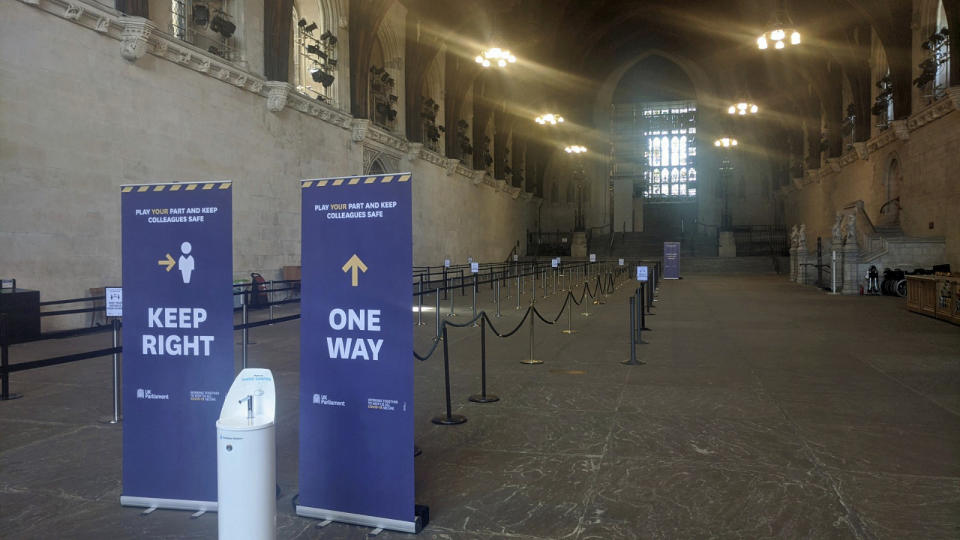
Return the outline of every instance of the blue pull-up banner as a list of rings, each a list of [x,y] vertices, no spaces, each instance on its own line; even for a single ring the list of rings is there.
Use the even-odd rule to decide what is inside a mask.
[[[121,188],[123,301],[123,485],[121,505],[194,510],[217,510],[216,422],[234,371],[232,280],[232,229],[231,182],[128,185]]]
[[[410,532],[417,532],[414,502],[413,419],[412,241],[411,174],[302,180],[302,245],[299,495],[297,515]]]
[[[680,242],[664,242],[663,269],[663,279],[679,279],[679,266],[680,246]]]

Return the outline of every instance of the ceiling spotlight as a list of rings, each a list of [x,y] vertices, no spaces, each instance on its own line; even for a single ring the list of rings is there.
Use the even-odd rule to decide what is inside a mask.
[[[516,63],[516,57],[508,50],[502,49],[498,47],[494,47],[483,51],[474,58],[475,62],[486,68],[491,66],[494,62],[500,68],[506,67],[508,63]]]
[[[729,137],[722,137],[714,141],[714,146],[724,148],[737,147],[738,143],[737,139]]]
[[[569,145],[564,148],[564,151],[569,154],[581,154],[587,152],[587,148],[581,145]]]
[[[302,29],[306,32],[309,33],[317,29],[318,28],[317,23],[313,22],[311,23]]]
[[[564,118],[558,114],[550,113],[546,113],[535,118],[535,122],[541,125],[555,125],[560,124],[564,122]]]

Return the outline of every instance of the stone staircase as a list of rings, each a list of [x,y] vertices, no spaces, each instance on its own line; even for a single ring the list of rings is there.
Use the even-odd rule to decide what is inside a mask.
[[[691,240],[690,235],[641,233],[629,232],[618,232],[614,233],[612,250],[610,246],[610,235],[595,235],[590,242],[589,251],[598,255],[598,257],[608,258],[625,257],[630,258],[661,257],[663,253],[663,242],[681,242],[681,256],[717,256],[716,238],[703,235],[697,235]]]

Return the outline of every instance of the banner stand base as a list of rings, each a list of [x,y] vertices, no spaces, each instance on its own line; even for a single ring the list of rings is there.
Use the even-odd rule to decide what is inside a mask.
[[[185,510],[199,512],[216,512],[219,504],[215,501],[198,501],[144,497],[128,496],[120,496],[120,504],[123,506],[144,507],[150,509],[158,509]]]
[[[296,515],[303,517],[340,522],[349,524],[379,528],[408,533],[419,533],[429,521],[429,507],[421,505],[415,505],[415,512],[414,521],[404,521],[350,513],[315,508],[297,505],[296,510]]]

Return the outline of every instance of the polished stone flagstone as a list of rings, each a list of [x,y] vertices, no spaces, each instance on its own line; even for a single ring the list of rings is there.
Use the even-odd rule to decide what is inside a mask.
[[[664,284],[638,353],[645,366],[621,366],[629,354],[627,304],[631,285],[618,289],[605,305],[589,305],[589,318],[574,310],[575,336],[561,335],[566,315],[553,327],[537,321],[535,355],[544,365],[520,364],[530,354],[527,328],[504,340],[487,333],[488,391],[502,399],[483,405],[466,400],[480,391],[479,328],[448,329],[453,412],[469,418],[462,426],[436,426],[429,419],[444,412],[442,350],[415,366],[415,440],[424,453],[415,460],[417,500],[431,507],[431,523],[419,536],[430,539],[805,538],[958,538],[960,531],[960,333],[954,326],[906,312],[902,300],[882,297],[831,297],[772,275],[731,276],[692,274]],[[0,404],[0,538],[209,538],[216,535],[216,516],[159,510],[143,518],[138,509],[120,507],[121,427],[98,422],[111,413],[108,358],[14,374],[11,387],[25,398]],[[316,522],[294,516],[292,503],[297,491],[299,322],[289,322],[252,330],[250,366],[272,368],[278,383],[279,538],[364,538],[370,529],[336,524],[317,530]],[[103,346],[105,335],[14,348],[14,362]],[[432,311],[415,330],[417,351],[426,352],[435,332]],[[512,298],[503,298],[503,318],[493,319],[499,330],[510,330],[521,317]],[[545,316],[554,317],[564,296],[541,297],[536,304]],[[459,324],[469,320],[469,297],[456,297]],[[481,289],[480,308],[493,313],[490,290]],[[407,536],[384,531],[381,539]]]

